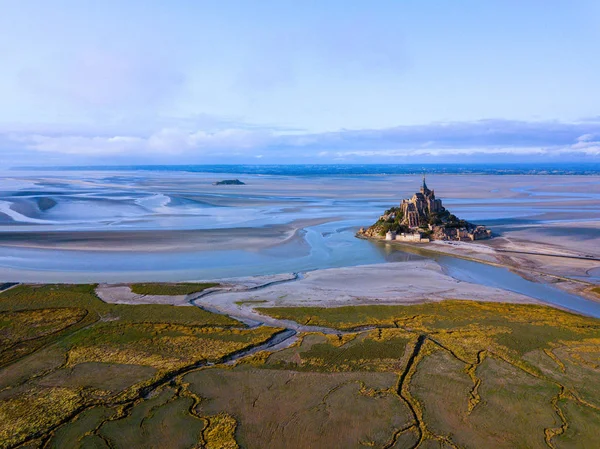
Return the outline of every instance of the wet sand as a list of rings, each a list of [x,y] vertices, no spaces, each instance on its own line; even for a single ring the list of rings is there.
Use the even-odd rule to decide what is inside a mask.
[[[307,273],[296,279],[290,275],[285,275],[238,279],[212,280],[223,283],[222,287],[205,291],[195,300],[196,304],[214,307],[232,307],[237,302],[251,304],[259,300],[261,306],[319,306],[326,307],[350,305],[383,304],[411,304],[448,299],[466,299],[486,301],[524,303],[539,302],[525,296],[499,289],[457,280],[444,273],[439,265],[432,261],[423,260],[418,262],[402,262],[319,270]],[[168,303],[174,305],[185,305],[195,296],[146,296],[133,294],[126,284],[118,285],[102,285],[98,287],[98,295],[107,302],[134,304],[139,303]]]
[[[587,244],[578,241],[570,242],[566,238],[559,243],[540,239],[539,234],[532,229],[525,231],[519,231],[520,238],[509,235],[492,239],[488,241],[470,242],[443,242],[439,241],[419,246],[414,246],[416,250],[431,250],[453,256],[463,257],[477,261],[505,266],[525,278],[538,282],[551,284],[555,287],[568,292],[579,295],[594,301],[600,301],[600,297],[591,291],[591,286],[600,285],[600,256],[598,252],[600,242],[594,238],[592,242]],[[527,234],[531,234],[533,240],[527,240]]]
[[[285,225],[267,225],[262,227],[188,230],[141,230],[125,231],[121,230],[109,231],[56,231],[38,232],[32,231],[0,232],[0,246],[43,249],[56,249],[76,251],[113,251],[162,252],[228,250],[236,250],[241,247],[247,250],[254,251],[278,245],[294,243],[299,247],[308,248],[298,233],[301,229],[330,221],[327,219],[297,220]]]
[[[311,177],[139,172],[86,172],[82,173],[31,174],[0,180],[0,199],[7,214],[0,211],[0,258],[0,280],[113,282],[123,280],[136,280],[181,281],[203,276],[214,277],[215,272],[203,269],[209,261],[219,261],[219,267],[225,267],[227,257],[243,259],[243,265],[233,266],[229,272],[220,272],[219,277],[307,270],[383,262],[388,255],[376,255],[364,245],[354,245],[346,235],[336,240],[331,236],[353,233],[355,228],[372,224],[383,211],[416,192],[421,182],[420,176],[404,175]],[[598,254],[600,246],[600,176],[563,176],[431,175],[426,180],[449,210],[462,218],[489,226],[499,237],[481,245],[500,250],[526,248],[534,252],[552,252],[577,255]],[[541,256],[460,249],[481,258],[568,276],[592,277],[600,268],[597,264],[571,260],[556,260]],[[243,186],[214,186],[213,181],[235,176],[247,183]],[[46,210],[38,210],[37,201],[50,198],[57,204]],[[255,274],[242,267],[261,267]],[[27,213],[32,215],[21,222],[19,217]],[[332,224],[327,228],[317,228],[322,223]]]
[[[278,275],[246,277],[230,279],[224,279],[214,280],[220,284],[220,286],[206,289],[199,293],[186,295],[144,295],[133,293],[129,284],[100,284],[96,289],[96,293],[100,299],[108,303],[133,305],[138,304],[156,304],[180,306],[188,306],[192,305],[191,301],[199,297],[216,292],[223,292],[250,291],[268,286],[274,283],[293,281],[297,279],[297,276],[293,274],[282,274]]]
[[[600,281],[600,228],[595,228],[596,223],[572,223],[568,225],[550,224],[506,232],[492,239],[474,242],[446,242],[438,241],[422,246],[455,255],[462,255],[484,261],[494,262],[525,271],[531,270],[559,277],[571,278],[594,283]],[[568,231],[577,226],[589,227],[592,232],[588,236],[569,235]],[[543,231],[557,229],[565,235],[557,237]]]
[[[450,299],[460,299],[497,302],[542,304],[541,302],[526,296],[500,289],[457,280],[445,274],[437,263],[425,260],[417,262],[403,262],[319,270],[300,275],[284,275],[218,280],[223,285],[196,294],[175,296],[147,296],[134,294],[128,285],[100,285],[97,289],[98,296],[106,302],[122,304],[169,304],[177,306],[195,305],[212,312],[229,315],[250,325],[263,324],[288,327],[298,331],[316,330],[291,322],[284,322],[262,315],[253,309],[257,307],[297,307],[306,306],[329,307],[371,305],[405,305]]]

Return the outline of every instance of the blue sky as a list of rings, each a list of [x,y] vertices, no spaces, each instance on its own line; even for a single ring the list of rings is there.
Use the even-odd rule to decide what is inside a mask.
[[[495,1],[267,1],[129,1],[0,0],[0,136],[1,166],[45,164],[218,163],[400,163],[414,161],[600,161],[600,4],[597,0]]]

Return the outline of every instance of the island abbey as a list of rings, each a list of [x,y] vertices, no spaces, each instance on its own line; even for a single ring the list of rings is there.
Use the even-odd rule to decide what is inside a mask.
[[[417,228],[421,226],[429,224],[429,217],[433,214],[438,214],[444,211],[441,199],[436,199],[434,191],[429,189],[426,184],[425,177],[423,177],[423,183],[420,192],[415,193],[411,199],[403,199],[401,205],[401,212],[404,217],[402,223],[407,225],[410,228]]]
[[[445,240],[472,241],[491,237],[491,231],[484,226],[479,226],[457,218],[444,207],[441,200],[436,198],[434,190],[429,189],[424,176],[420,191],[415,193],[410,199],[403,199],[399,207],[394,207],[386,211],[375,224],[367,229],[361,228],[359,235],[376,238],[384,238],[388,240],[397,240],[415,242],[427,242],[431,240]]]

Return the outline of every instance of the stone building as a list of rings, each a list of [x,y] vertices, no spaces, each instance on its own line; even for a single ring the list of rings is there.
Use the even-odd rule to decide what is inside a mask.
[[[492,237],[492,232],[484,226],[476,226],[469,223],[470,226],[458,228],[448,228],[444,226],[431,226],[432,236],[433,240],[443,240],[466,241],[472,241],[486,239]]]
[[[406,225],[410,228],[416,228],[420,226],[428,226],[429,214],[441,212],[444,210],[441,200],[435,198],[434,190],[430,190],[426,185],[425,176],[423,178],[423,183],[420,192],[415,193],[411,199],[403,199],[400,205],[403,216],[402,224]]]
[[[358,235],[392,241],[399,241],[420,243],[436,240],[473,241],[492,237],[492,232],[484,226],[479,226],[458,218],[445,209],[441,200],[435,197],[435,192],[428,188],[424,176],[421,190],[415,193],[412,198],[402,200],[399,207],[392,207],[379,217],[378,221],[367,229],[361,228]]]
[[[428,237],[423,237],[420,232],[415,232],[413,233],[402,233],[397,235],[394,240],[406,242],[421,243],[426,243],[431,241]]]

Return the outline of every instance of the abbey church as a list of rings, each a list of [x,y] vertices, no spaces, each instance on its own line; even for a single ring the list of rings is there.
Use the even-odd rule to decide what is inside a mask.
[[[434,191],[429,189],[426,184],[425,177],[423,177],[423,183],[420,192],[415,193],[411,199],[403,199],[401,205],[401,211],[404,218],[402,222],[410,228],[417,228],[421,226],[427,226],[429,223],[429,218],[431,214],[437,214],[443,212],[444,208],[440,199],[436,199]]]

